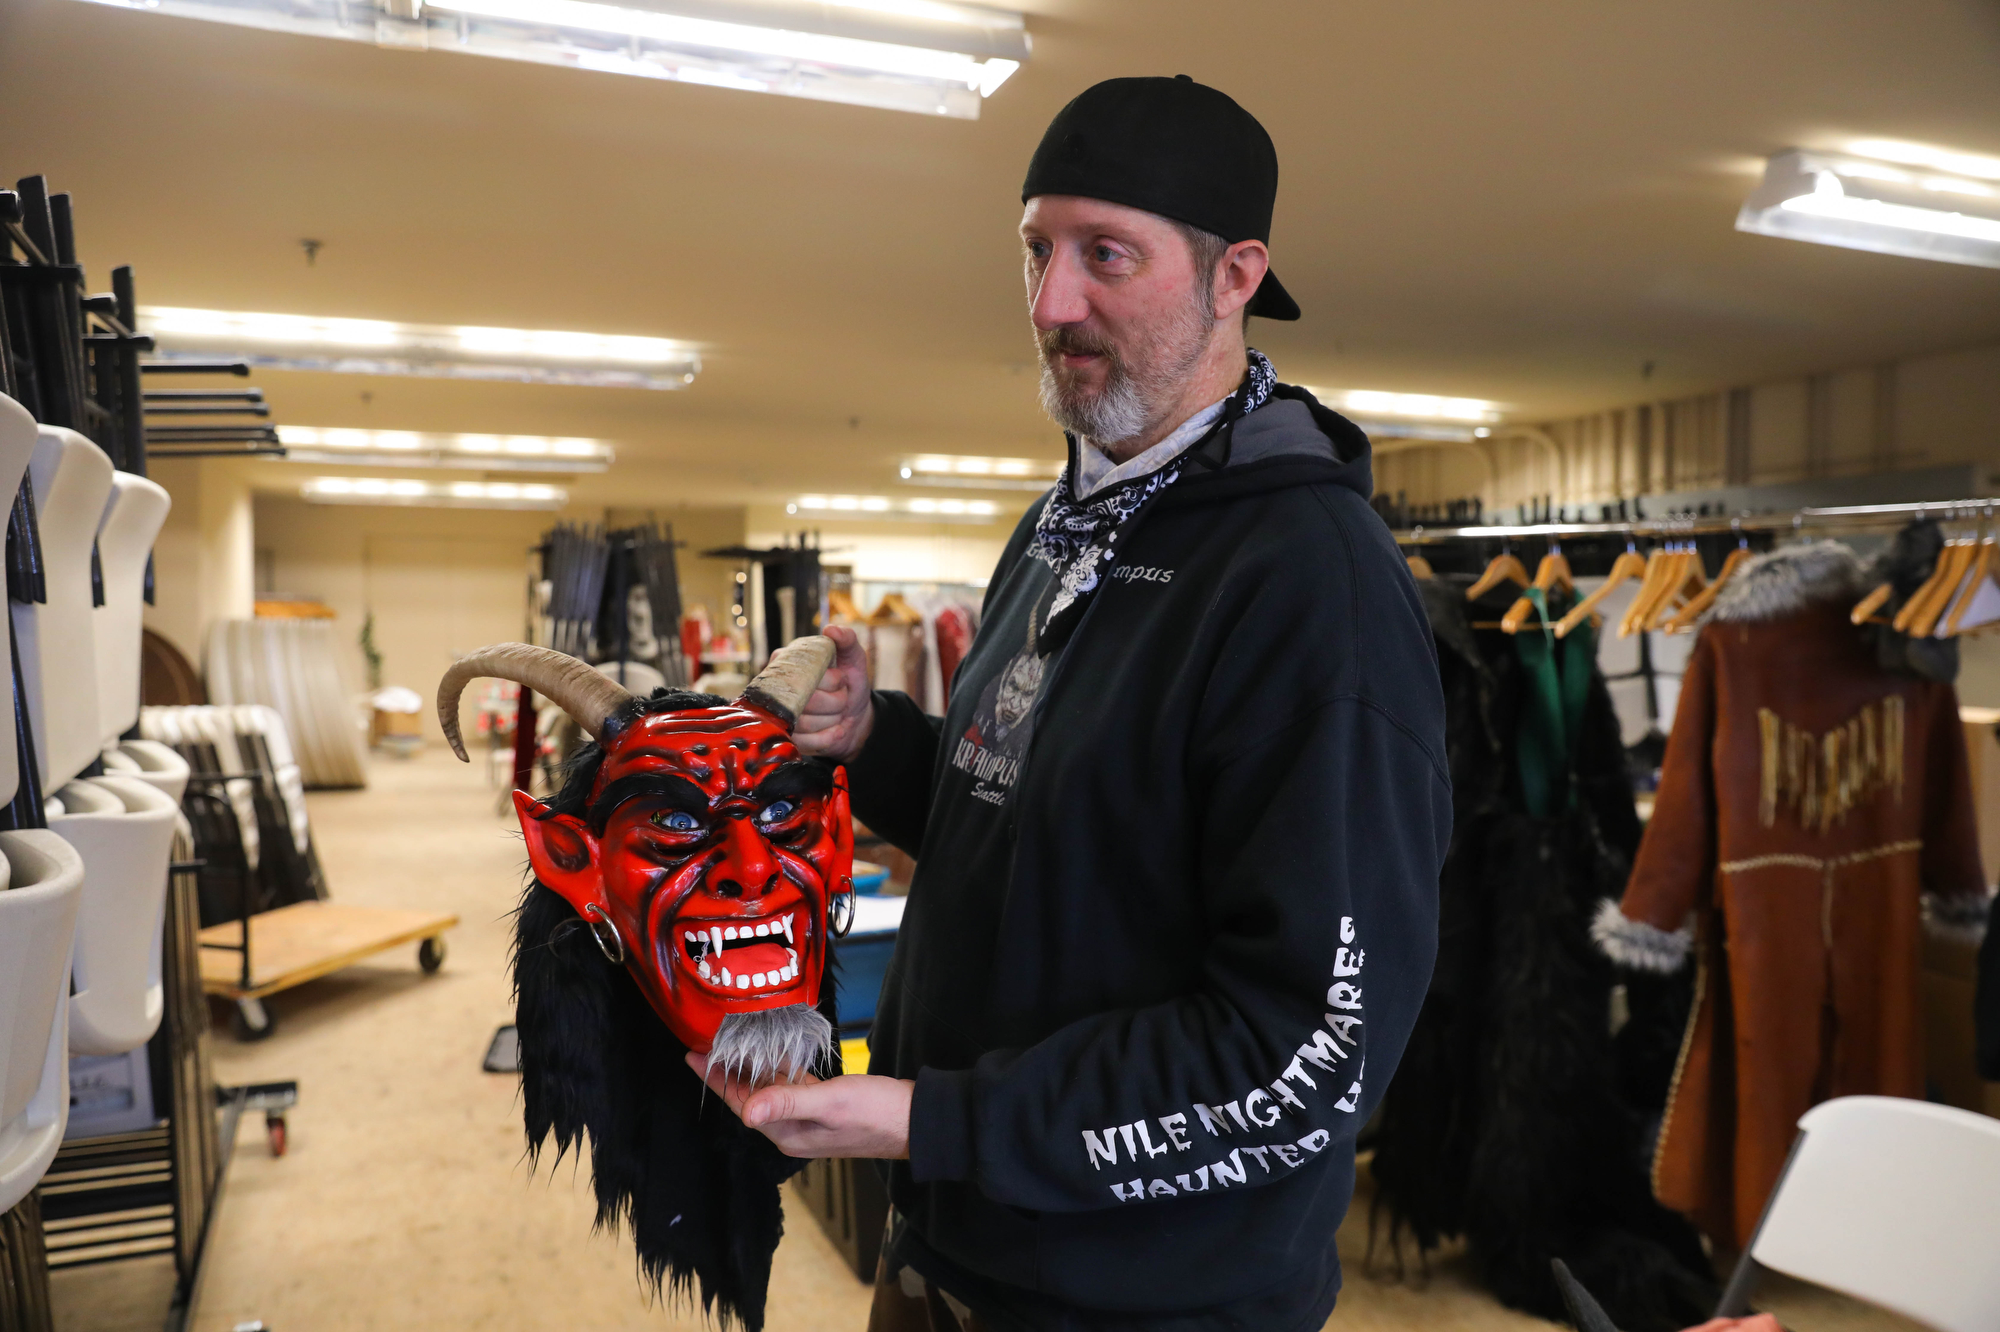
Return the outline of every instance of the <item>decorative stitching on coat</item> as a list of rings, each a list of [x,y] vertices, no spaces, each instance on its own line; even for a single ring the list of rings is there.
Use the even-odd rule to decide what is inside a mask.
[[[1891,694],[1863,706],[1851,719],[1819,736],[1790,724],[1769,708],[1758,709],[1760,744],[1760,822],[1764,828],[1774,827],[1779,810],[1792,811],[1806,829],[1824,834],[1861,803],[1887,789],[1900,804],[1904,784],[1905,704],[1901,694]]]

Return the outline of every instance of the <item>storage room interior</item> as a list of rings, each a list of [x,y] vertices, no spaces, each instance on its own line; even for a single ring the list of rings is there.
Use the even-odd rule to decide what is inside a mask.
[[[2000,14],[1989,0],[1746,5],[1205,4],[1181,0],[7,0],[1,5],[0,476],[15,488],[6,551],[15,690],[0,772],[0,1332],[334,1332],[373,1328],[1166,1329],[1694,1329],[1714,1315],[1750,1332],[1999,1327],[2000,1201],[2000,947],[1984,936],[2000,862]],[[599,1045],[595,1028],[536,1045],[526,925],[538,892],[514,792],[557,804],[638,713],[572,714],[573,677],[505,677],[481,649],[524,642],[623,685],[762,699],[773,652],[835,626],[873,685],[929,715],[939,793],[972,722],[983,635],[1037,558],[1063,576],[1044,501],[1095,447],[1050,419],[1054,376],[1023,303],[1023,174],[1053,117],[1103,79],[1182,74],[1226,94],[1270,134],[1279,185],[1263,241],[1302,317],[1244,319],[1249,347],[1368,437],[1366,532],[1441,684],[1434,765],[1454,787],[1409,1044],[1334,1142],[1356,1162],[1346,1218],[1289,1241],[1332,1261],[1339,1298],[1303,1324],[1212,1308],[1023,1303],[904,1268],[910,1169],[839,1153],[740,1187],[783,1222],[740,1279],[680,1265],[649,1280],[626,1204],[600,1202],[595,1134],[535,1141],[537,1050]],[[961,866],[946,847],[878,822],[859,753],[846,756],[854,793],[852,897],[823,883],[831,1041],[819,1071],[919,1077],[869,1041],[919,957],[903,913],[946,912]],[[1845,582],[1805,596],[1838,655],[1767,643],[1749,600],[1818,559]],[[1346,566],[1296,546],[1333,640],[1376,652],[1388,613],[1347,620]],[[1518,870],[1509,841],[1587,825],[1597,858],[1567,881]],[[1122,745],[1151,779],[1208,761],[1165,706]],[[1782,861],[1811,904],[1773,927],[1734,885]],[[1819,948],[1811,982],[1751,977],[1763,927]],[[585,912],[565,921],[592,963],[625,984],[619,929]],[[1095,611],[1180,574],[1125,565],[1076,595]],[[1224,670],[1195,649],[1245,614],[1218,596],[1186,628],[1188,671]],[[1163,1233],[1209,1206],[1171,1173],[1145,1199]],[[662,1084],[711,1135],[729,1103],[675,1067]],[[1693,906],[1647,907],[1673,859],[1693,862]],[[1836,904],[1866,881],[1889,925],[1845,925]],[[1062,1217],[994,1193],[1029,1234],[1073,1234]],[[926,1323],[884,1322],[885,1292],[928,1290]],[[1105,518],[1121,536],[1164,521],[1150,498]],[[1161,814],[1108,839],[1195,838]],[[1809,1063],[1774,1113],[1759,1076]],[[1517,1020],[1504,974],[1552,987]],[[1553,813],[1536,802],[1543,761],[1570,783]],[[804,698],[755,717],[805,736]],[[669,1173],[719,1148],[651,1145]],[[1103,1279],[1127,1293],[1165,1278],[1142,1263]],[[1129,802],[1095,785],[1082,824]],[[1233,1005],[1197,968],[1190,1003]]]

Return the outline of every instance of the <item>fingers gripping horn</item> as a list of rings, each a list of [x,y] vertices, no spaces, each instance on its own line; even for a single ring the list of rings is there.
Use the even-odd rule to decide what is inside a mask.
[[[788,730],[794,730],[798,715],[835,659],[838,650],[832,640],[823,635],[801,637],[772,653],[766,666],[750,682],[738,700],[740,704],[756,707],[774,717]]]
[[[470,762],[461,737],[458,716],[459,699],[465,686],[474,678],[489,677],[510,680],[545,696],[570,715],[592,739],[599,739],[608,715],[634,695],[580,659],[554,650],[521,643],[502,643],[477,650],[454,663],[441,680],[437,698],[438,716],[444,735],[459,759]]]

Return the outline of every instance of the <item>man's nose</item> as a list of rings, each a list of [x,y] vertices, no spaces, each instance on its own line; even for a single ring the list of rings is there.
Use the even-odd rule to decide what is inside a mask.
[[[705,887],[708,892],[721,897],[738,899],[761,896],[774,880],[778,867],[768,843],[753,827],[748,817],[725,818],[722,836],[723,859],[708,873]]]
[[[1065,248],[1058,247],[1050,256],[1031,295],[1031,317],[1035,328],[1044,331],[1084,322],[1091,313],[1087,292],[1087,279],[1080,260]]]

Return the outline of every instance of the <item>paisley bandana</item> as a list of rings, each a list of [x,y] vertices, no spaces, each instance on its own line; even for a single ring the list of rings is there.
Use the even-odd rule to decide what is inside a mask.
[[[1238,419],[1266,404],[1276,382],[1271,362],[1260,352],[1249,348],[1247,374],[1210,431],[1153,472],[1112,485],[1080,502],[1073,498],[1072,464],[1066,464],[1041,514],[1026,554],[1048,565],[1055,575],[1045,609],[1036,618],[1041,627],[1036,650],[1046,658],[1065,643],[1116,559],[1116,543],[1153,499],[1178,480],[1191,457],[1219,431],[1230,429]],[[1072,449],[1083,447],[1072,439]]]

